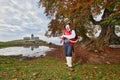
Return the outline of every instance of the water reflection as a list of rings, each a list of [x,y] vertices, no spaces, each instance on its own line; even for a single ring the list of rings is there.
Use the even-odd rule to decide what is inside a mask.
[[[37,46],[22,46],[25,48],[31,48],[32,52],[35,48],[36,49],[40,47],[36,45]]]
[[[9,56],[13,56],[20,55],[28,57],[34,57],[45,56],[46,54],[45,53],[46,51],[50,51],[52,49],[46,46],[25,46],[23,47],[9,47],[0,49],[0,55]]]

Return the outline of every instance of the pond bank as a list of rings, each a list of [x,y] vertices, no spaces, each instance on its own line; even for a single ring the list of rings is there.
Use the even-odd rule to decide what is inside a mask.
[[[98,53],[90,51],[88,51],[88,50],[84,48],[79,45],[75,45],[75,50],[73,54],[73,59],[74,63],[78,63],[79,64],[83,63],[94,64],[119,64],[120,62],[120,48],[116,48],[104,47],[105,52]],[[54,47],[54,50],[50,51],[48,51],[46,55],[51,56],[62,60],[66,60],[65,59],[64,53],[63,46],[52,45],[50,45]]]

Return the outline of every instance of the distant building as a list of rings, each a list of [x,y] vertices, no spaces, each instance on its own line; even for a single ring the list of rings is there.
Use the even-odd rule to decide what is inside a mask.
[[[24,37],[24,40],[30,40],[30,37]]]
[[[34,36],[35,35],[31,34],[31,40],[34,40]]]
[[[23,40],[28,41],[35,42],[36,44],[39,40],[39,37],[34,37],[33,33],[32,35],[31,33],[31,37],[24,37]]]

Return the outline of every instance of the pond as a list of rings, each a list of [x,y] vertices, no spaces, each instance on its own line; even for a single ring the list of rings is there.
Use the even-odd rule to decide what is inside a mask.
[[[20,55],[24,57],[36,57],[45,56],[46,55],[45,52],[47,51],[51,51],[49,50],[53,49],[46,46],[31,46],[27,47],[13,47],[1,48],[0,51],[0,55],[7,56],[16,56]]]

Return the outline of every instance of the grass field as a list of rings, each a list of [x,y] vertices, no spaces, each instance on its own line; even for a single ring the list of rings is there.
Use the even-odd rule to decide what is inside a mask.
[[[33,59],[24,60],[15,58],[14,57],[10,57],[0,56],[0,80],[120,80],[120,66],[119,64],[101,65],[83,64],[77,64],[79,65],[73,64],[73,65],[75,68],[75,72],[72,72],[66,69],[65,63],[66,62],[52,57],[44,57]]]
[[[15,40],[11,41],[5,42],[0,42],[0,48],[3,47],[16,46],[30,46],[35,45],[47,44],[47,42],[40,40],[38,40],[40,41],[36,44],[33,42],[22,40]]]

